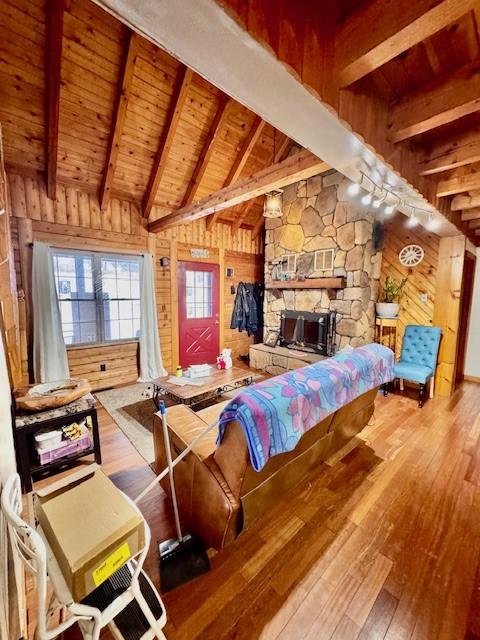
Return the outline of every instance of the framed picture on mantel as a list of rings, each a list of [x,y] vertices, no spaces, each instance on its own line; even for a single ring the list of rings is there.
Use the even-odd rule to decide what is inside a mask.
[[[270,330],[267,334],[265,339],[264,341],[264,345],[273,347],[277,345],[279,336],[279,331]]]

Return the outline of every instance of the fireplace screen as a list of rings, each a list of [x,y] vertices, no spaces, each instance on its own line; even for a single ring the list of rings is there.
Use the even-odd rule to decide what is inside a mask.
[[[317,353],[327,356],[333,355],[335,351],[335,312],[325,313],[317,313],[286,311],[282,311],[281,318],[280,341],[281,346]]]

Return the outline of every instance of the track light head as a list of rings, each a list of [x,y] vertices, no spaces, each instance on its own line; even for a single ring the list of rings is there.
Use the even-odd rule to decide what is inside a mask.
[[[407,223],[407,226],[412,228],[413,227],[417,226],[419,221],[418,220],[415,213],[412,213]]]
[[[372,201],[373,197],[371,193],[366,193],[361,199],[361,203],[364,205],[370,205]]]
[[[395,209],[394,205],[389,204],[384,207],[384,214],[386,215],[390,215],[394,213]]]
[[[357,183],[352,182],[348,187],[347,190],[347,194],[352,197],[357,195],[360,191],[360,185]]]
[[[433,231],[439,227],[440,223],[438,219],[433,216],[433,214],[431,214],[430,216],[429,214],[429,219],[427,224],[426,227],[427,229]]]

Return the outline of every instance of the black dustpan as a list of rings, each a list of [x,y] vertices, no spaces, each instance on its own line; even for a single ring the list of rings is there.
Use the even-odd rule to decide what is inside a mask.
[[[184,536],[181,529],[174,479],[174,471],[171,454],[171,450],[167,425],[165,403],[161,400],[160,405],[165,449],[169,473],[171,495],[174,511],[177,538],[164,541],[159,545],[160,557],[160,579],[162,593],[171,590],[210,570],[210,563],[204,545],[198,537],[188,534]]]
[[[159,547],[160,551],[160,570],[161,592],[167,592],[209,571],[210,569],[210,562],[204,546],[198,537],[187,534],[181,540],[173,539],[160,543]]]

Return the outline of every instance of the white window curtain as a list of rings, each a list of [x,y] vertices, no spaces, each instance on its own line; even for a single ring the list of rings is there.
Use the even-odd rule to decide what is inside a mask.
[[[159,377],[167,375],[167,372],[163,366],[162,358],[161,354],[157,320],[156,301],[153,268],[153,262],[151,254],[146,253],[144,256],[142,272],[142,278],[140,308],[141,319],[140,324],[141,328],[139,346],[140,344],[140,376],[138,380],[142,382],[147,382]]]
[[[62,329],[60,311],[54,277],[53,262],[50,247],[46,243],[35,242],[33,248],[32,279],[33,322],[34,342],[34,373],[36,382],[46,382],[60,380],[69,378],[69,370],[66,349]]]

